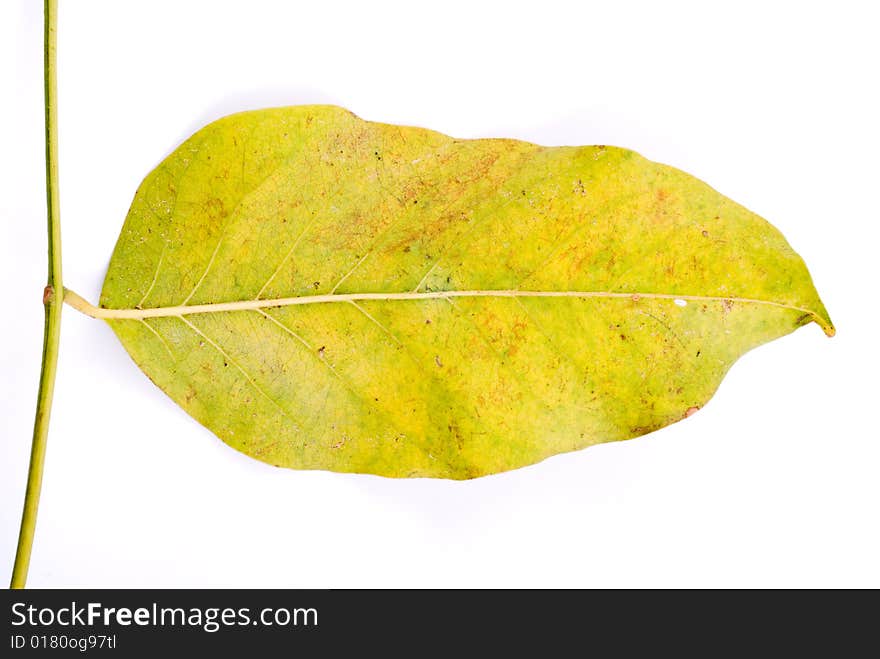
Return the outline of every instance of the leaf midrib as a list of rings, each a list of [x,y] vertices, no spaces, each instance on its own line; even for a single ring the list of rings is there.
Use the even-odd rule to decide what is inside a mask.
[[[799,312],[805,314],[818,324],[829,337],[834,335],[835,329],[814,310],[776,301],[730,296],[708,296],[638,292],[582,291],[481,290],[452,290],[420,292],[380,293],[374,292],[312,295],[271,299],[259,299],[192,305],[184,305],[138,309],[111,309],[96,307],[71,290],[65,289],[64,302],[91,317],[106,320],[137,320],[160,317],[179,317],[195,314],[230,312],[313,304],[350,303],[361,301],[413,301],[441,299],[486,297],[491,298],[573,298],[628,299],[635,302],[641,299],[724,302],[765,305]]]

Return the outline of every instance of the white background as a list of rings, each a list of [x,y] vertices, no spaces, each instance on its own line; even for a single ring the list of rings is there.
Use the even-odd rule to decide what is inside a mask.
[[[839,332],[827,340],[815,324],[749,354],[734,366],[711,403],[689,420],[637,440],[592,448],[511,473],[465,482],[407,480],[274,469],[231,450],[179,409],[138,370],[106,325],[66,308],[41,508],[29,582],[33,586],[258,586],[262,587],[459,586],[880,586],[880,433],[878,429],[878,191],[880,184],[877,20],[869,2],[675,2],[389,3],[151,0],[147,2],[61,0],[58,47],[61,187],[65,284],[95,302],[112,249],[138,182],[179,143],[203,124],[235,110],[330,101],[369,119],[426,126],[460,137],[509,136],[546,144],[614,144],[693,173],[778,226],[807,262]],[[5,0],[0,5],[0,126],[0,277],[3,287],[0,330],[0,571],[11,570],[23,496],[40,357],[45,254],[42,123],[42,2]]]

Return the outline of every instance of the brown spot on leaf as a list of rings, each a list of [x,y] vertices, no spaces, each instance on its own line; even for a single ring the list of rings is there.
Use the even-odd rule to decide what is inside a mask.
[[[687,418],[698,412],[700,408],[697,406],[692,406],[687,409],[685,413],[684,418]]]

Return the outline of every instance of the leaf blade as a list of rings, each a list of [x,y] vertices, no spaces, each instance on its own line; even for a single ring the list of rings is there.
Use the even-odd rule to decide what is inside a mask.
[[[420,129],[363,122],[344,110],[317,106],[269,110],[230,116],[198,132],[146,178],[136,196],[105,281],[101,306],[122,310],[142,305],[170,313],[178,306],[261,301],[261,309],[186,311],[152,319],[152,333],[138,319],[108,321],[140,367],[182,407],[234,447],[273,464],[403,476],[467,478],[530,464],[558,452],[639,435],[675,421],[707,401],[734,360],[745,351],[815,319],[828,333],[834,330],[800,258],[772,226],[686,174],[613,147],[544,147],[508,140],[457,140]],[[271,300],[292,297],[299,303],[272,308]],[[387,299],[360,299],[374,293]]]

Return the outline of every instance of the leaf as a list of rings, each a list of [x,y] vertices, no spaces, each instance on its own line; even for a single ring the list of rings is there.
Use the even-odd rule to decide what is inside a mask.
[[[645,434],[688,416],[706,403],[731,365],[742,353],[815,320],[830,335],[834,330],[801,259],[770,224],[681,171],[649,161],[628,150],[602,146],[549,148],[506,139],[458,140],[428,130],[366,122],[338,107],[304,106],[243,113],[223,118],[194,134],[146,178],[136,195],[112,258],[100,301],[109,323],[139,367],[180,406],[231,446],[272,465],[396,476],[470,478],[528,465],[558,453]]]

